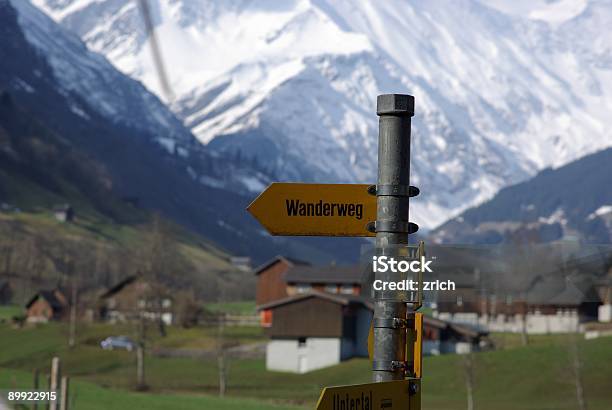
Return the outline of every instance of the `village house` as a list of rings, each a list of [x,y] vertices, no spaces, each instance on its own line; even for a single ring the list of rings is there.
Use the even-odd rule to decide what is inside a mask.
[[[257,307],[265,334],[270,338],[266,350],[266,366],[268,370],[302,373],[333,365],[352,357],[367,357],[367,338],[373,314],[373,307],[369,299],[361,295],[362,271],[361,266],[329,266],[317,267],[278,256],[254,271],[257,276]],[[423,348],[425,354],[464,353],[479,349],[485,345],[486,332],[428,317],[424,317]]]
[[[435,317],[455,323],[466,324],[491,331],[536,334],[565,333],[580,330],[583,324],[597,319],[598,309],[600,302],[593,285],[587,282],[582,283],[562,280],[553,276],[537,277],[526,291],[491,290],[476,280],[470,282],[469,275],[457,274],[456,292],[440,292],[437,296]]]
[[[73,222],[75,214],[73,207],[69,204],[65,204],[61,205],[55,206],[53,210],[53,214],[56,220],[60,222]]]
[[[45,323],[49,321],[53,321],[65,319],[67,317],[69,310],[69,302],[63,292],[58,289],[52,290],[42,290],[36,293],[28,302],[25,307],[26,309],[26,321],[29,323]]]
[[[259,309],[270,312],[267,316],[269,321],[264,323],[265,333],[270,339],[266,348],[266,369],[302,373],[333,365],[352,357],[367,357],[367,340],[372,309],[367,302],[358,297],[345,295],[336,295],[315,291],[294,295],[260,306]]]
[[[256,304],[261,305],[287,297],[312,291],[318,291],[333,294],[360,296],[361,292],[362,275],[359,265],[344,266],[332,265],[315,267],[305,262],[282,256],[278,256],[255,269],[254,274],[258,276],[256,292]]]
[[[142,314],[145,318],[152,320],[161,320],[164,324],[169,325],[173,324],[174,320],[173,305],[173,299],[164,287],[158,284],[153,284],[145,279],[142,275],[132,275],[121,281],[101,295],[98,302],[97,315],[98,319],[113,323],[130,321],[138,317]]]

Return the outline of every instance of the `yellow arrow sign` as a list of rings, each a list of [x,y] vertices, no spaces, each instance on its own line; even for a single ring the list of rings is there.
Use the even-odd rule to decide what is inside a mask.
[[[409,380],[405,380],[375,383],[324,388],[317,404],[316,410],[377,410],[381,409],[390,410],[402,410],[419,409],[416,404],[420,405],[418,392],[420,388],[420,381],[413,379]]]
[[[315,184],[293,183],[273,183],[263,192],[246,209],[273,235],[306,236],[376,236],[367,230],[367,224],[376,220],[376,196],[368,194],[368,184]]]

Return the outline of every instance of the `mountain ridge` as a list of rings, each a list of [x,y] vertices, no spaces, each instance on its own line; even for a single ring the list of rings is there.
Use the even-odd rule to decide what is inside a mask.
[[[612,144],[612,135],[605,125],[612,102],[612,83],[608,80],[612,65],[612,45],[603,28],[612,18],[609,1],[519,2],[510,5],[494,0],[463,0],[450,7],[444,2],[362,1],[291,0],[280,5],[263,1],[234,2],[153,0],[153,16],[163,55],[173,64],[168,73],[178,98],[169,105],[202,142],[218,153],[239,152],[274,170],[275,178],[286,181],[345,182],[373,183],[376,172],[376,94],[392,92],[408,93],[416,96],[416,114],[413,120],[413,184],[420,186],[423,196],[413,202],[414,221],[429,229],[467,208],[492,197],[501,187],[525,180],[547,166],[557,167]],[[143,81],[152,91],[159,89],[136,2],[116,1],[110,2],[33,0],[36,5],[77,34],[93,49],[107,56],[121,71]],[[272,177],[264,172],[247,189],[256,192]]]
[[[495,243],[510,242],[518,239],[539,242],[547,242],[570,237],[588,243],[599,243],[608,244],[612,242],[612,191],[606,188],[612,186],[612,147],[586,156],[556,169],[547,168],[532,178],[524,182],[501,189],[492,199],[478,206],[469,209],[430,232],[430,239],[438,243]]]
[[[92,163],[101,164],[108,176],[107,180],[114,194],[121,198],[136,198],[143,208],[154,210],[207,238],[224,250],[235,254],[252,256],[258,262],[279,253],[301,254],[314,260],[344,260],[356,258],[359,248],[340,243],[331,251],[324,239],[301,239],[272,238],[244,211],[251,198],[240,191],[240,184],[232,190],[226,188],[233,183],[232,177],[242,172],[252,176],[254,163],[243,158],[230,158],[209,153],[197,147],[184,156],[176,150],[169,150],[156,139],[158,135],[109,119],[76,92],[65,89],[55,75],[53,66],[47,63],[45,52],[50,50],[31,44],[23,31],[23,19],[19,20],[20,7],[16,11],[8,0],[0,0],[0,42],[0,89],[9,94],[17,106],[24,108],[37,120],[68,142],[71,147],[91,158]],[[100,74],[101,80],[121,74],[104,74],[105,67],[97,65],[97,59],[87,61],[84,46],[67,50],[66,61],[75,58],[85,59],[87,68]],[[130,104],[138,105],[143,100],[136,98],[131,100],[125,95]],[[113,82],[109,80],[105,87],[112,87]],[[79,104],[80,110],[74,110],[74,104]],[[53,31],[60,36],[62,31]],[[120,81],[134,81],[127,78]],[[154,116],[150,121],[155,124]]]

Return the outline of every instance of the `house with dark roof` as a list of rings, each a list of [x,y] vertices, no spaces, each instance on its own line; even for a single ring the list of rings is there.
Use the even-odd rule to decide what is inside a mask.
[[[455,292],[438,294],[435,316],[441,319],[487,329],[491,331],[520,333],[524,331],[531,334],[565,333],[580,330],[582,324],[597,319],[599,306],[601,302],[593,283],[586,279],[553,273],[544,275],[537,275],[526,287],[511,289],[496,289],[489,285],[485,285],[475,276],[458,274],[457,288]]]
[[[110,288],[99,297],[97,311],[97,319],[104,321],[108,321],[112,323],[125,322],[135,319],[138,315],[143,314],[147,319],[154,320],[161,320],[164,324],[169,325],[174,322],[173,300],[170,294],[165,287],[160,284],[149,282],[140,274],[136,274],[127,277]]]
[[[311,266],[309,263],[282,256],[278,256],[255,269],[254,274],[257,275],[256,304],[262,305],[290,296],[316,291],[334,294],[359,296],[361,292],[362,276],[361,267],[357,265],[341,266],[342,265]]]
[[[34,295],[28,302],[25,307],[26,309],[26,321],[30,323],[44,323],[49,321],[62,320],[67,316],[69,309],[69,302],[65,295],[58,289],[52,290],[41,290]]]
[[[270,321],[265,329],[266,335],[270,338],[266,348],[266,369],[271,370],[303,373],[337,364],[352,357],[367,357],[367,341],[372,312],[372,308],[366,300],[353,295],[339,295],[316,291],[290,296],[259,306],[260,310],[268,312]]]
[[[266,366],[268,370],[302,373],[336,364],[351,357],[367,357],[367,338],[373,313],[373,307],[368,296],[362,294],[362,283],[365,275],[360,266],[340,266],[332,265],[315,267],[302,262],[277,257],[258,268],[254,273],[258,275],[257,290],[257,305],[265,334],[270,338],[266,350]],[[478,349],[487,333],[465,326],[454,324],[427,316],[424,320],[424,350],[425,354],[463,353]]]
[[[60,222],[73,222],[75,214],[74,209],[70,204],[61,204],[63,205],[58,205],[53,208],[53,214],[56,219]]]

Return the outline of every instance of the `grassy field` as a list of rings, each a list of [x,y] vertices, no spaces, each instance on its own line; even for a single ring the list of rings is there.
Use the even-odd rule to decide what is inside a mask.
[[[8,305],[6,306],[0,306],[0,322],[4,321],[8,321],[15,316],[17,316],[23,313],[23,308],[19,306],[15,305]]]
[[[175,394],[141,393],[115,389],[108,389],[86,381],[76,380],[71,382],[71,402],[72,408],[80,410],[104,410],[115,409],[148,410],[182,409],[187,410],[215,409],[220,410],[262,410],[266,409],[283,410],[294,410],[298,407],[270,402],[264,402],[250,399],[232,398],[222,398],[204,395],[188,394]],[[32,375],[27,372],[0,368],[0,386],[13,389],[24,388],[31,388]]]
[[[272,404],[313,406],[322,386],[369,382],[369,361],[355,358],[338,366],[301,375],[267,372],[263,359],[233,360],[229,364],[228,399],[208,407],[197,400],[212,400],[217,390],[216,360],[146,357],[147,381],[151,389],[149,394],[128,392],[133,387],[135,368],[133,355],[126,352],[106,352],[97,347],[98,340],[111,331],[108,327],[99,325],[81,329],[80,345],[72,351],[66,348],[66,331],[63,326],[54,324],[37,328],[17,330],[0,324],[0,367],[5,369],[0,384],[8,383],[13,372],[26,382],[31,378],[26,372],[36,367],[47,368],[51,356],[56,352],[62,357],[66,372],[75,377],[84,388],[83,401],[88,393],[110,400],[134,404],[108,408],[143,408],[151,397],[159,407],[146,408],[201,408],[230,409],[271,408]],[[568,335],[532,337],[530,347],[520,347],[518,335],[494,335],[495,339],[505,338],[504,349],[475,354],[475,405],[481,409],[576,409],[575,390],[569,364]],[[465,409],[464,356],[447,355],[424,358],[423,409]],[[589,409],[612,409],[612,354],[612,337],[587,341],[579,340],[579,349],[583,362],[584,383]],[[153,338],[151,346],[207,346],[214,341],[215,329],[171,329],[166,339]],[[228,339],[253,342],[263,340],[260,330],[252,328],[228,328]],[[128,328],[111,330],[113,334],[127,333]],[[78,408],[98,408],[95,403]]]
[[[256,314],[256,306],[255,301],[238,301],[240,302],[212,303],[205,304],[206,309],[212,312],[222,312],[235,315],[252,315]]]

